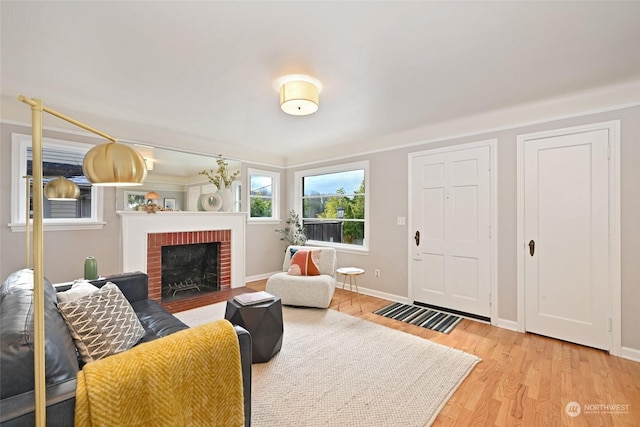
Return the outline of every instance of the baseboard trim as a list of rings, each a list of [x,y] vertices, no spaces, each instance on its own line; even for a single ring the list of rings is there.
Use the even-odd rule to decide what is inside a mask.
[[[260,275],[249,276],[245,277],[245,283],[261,280],[267,279],[276,273],[280,272],[282,271],[274,271],[274,272],[259,274]]]
[[[500,318],[498,318],[493,325],[494,326],[513,331],[518,332],[518,325],[516,321],[509,320]]]
[[[359,291],[361,294],[375,297],[388,300],[394,302],[399,302],[405,304],[411,304],[408,298],[392,294],[358,286]],[[336,289],[342,289],[342,283],[336,282]],[[345,291],[349,288],[345,287]]]
[[[620,357],[637,362],[640,362],[640,350],[622,346],[624,347],[621,347]]]

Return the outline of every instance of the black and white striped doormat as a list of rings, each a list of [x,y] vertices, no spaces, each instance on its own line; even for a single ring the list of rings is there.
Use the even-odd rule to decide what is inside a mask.
[[[393,303],[373,312],[376,314],[390,318],[444,333],[450,333],[462,318],[458,316],[442,312],[428,308],[398,303]]]

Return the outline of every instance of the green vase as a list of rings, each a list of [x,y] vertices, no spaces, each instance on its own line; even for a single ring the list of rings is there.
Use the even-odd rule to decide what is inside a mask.
[[[95,257],[90,256],[85,259],[84,266],[84,280],[94,280],[98,278],[98,274],[97,261]]]

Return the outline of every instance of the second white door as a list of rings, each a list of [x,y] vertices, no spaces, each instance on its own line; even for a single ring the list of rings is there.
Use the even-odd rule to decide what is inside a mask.
[[[610,316],[609,253],[609,187],[608,132],[606,129],[531,140],[524,143],[524,234],[526,248],[524,257],[525,285],[525,318],[527,331],[607,350],[610,346],[609,320]]]

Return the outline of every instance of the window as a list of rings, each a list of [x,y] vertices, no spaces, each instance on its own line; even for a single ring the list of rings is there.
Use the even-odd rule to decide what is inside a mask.
[[[278,220],[278,197],[280,174],[275,172],[264,171],[248,168],[249,194],[248,196],[250,211],[249,219],[253,221],[268,220]]]
[[[337,166],[296,172],[296,186],[295,190],[298,198],[296,202],[296,212],[302,212],[303,223],[308,240],[312,242],[322,242],[354,249],[367,249],[368,219],[368,201],[366,195],[368,176],[368,162],[358,162]]]
[[[92,186],[84,176],[82,169],[82,163],[85,153],[94,146],[88,144],[43,138],[43,185],[55,177],[62,176],[76,183],[80,189],[80,198],[76,201],[51,201],[44,198],[43,205],[44,229],[70,229],[99,228],[103,227],[102,216],[102,191],[100,187]],[[30,135],[12,134],[12,202],[12,221],[10,225],[15,232],[24,229],[26,222],[26,192],[27,176],[32,174],[32,151],[31,147],[32,139]],[[29,217],[32,218],[32,199],[33,191],[31,191],[31,199],[29,203]]]

